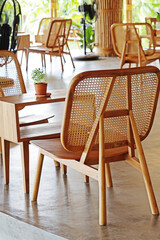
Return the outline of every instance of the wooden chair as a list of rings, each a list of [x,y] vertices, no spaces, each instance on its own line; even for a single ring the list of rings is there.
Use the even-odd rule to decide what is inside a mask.
[[[120,67],[121,69],[125,63],[129,63],[129,68],[131,65],[131,63],[135,63],[137,67],[138,66],[144,66],[159,59],[160,61],[160,51],[156,51],[155,48],[155,42],[153,30],[150,24],[146,23],[116,23],[111,26],[111,29],[112,41],[115,53],[121,58],[121,62]]]
[[[157,25],[157,19],[155,18],[150,18],[146,17],[145,20],[145,22],[150,24],[152,27],[154,32],[155,46],[156,47],[160,47],[160,30],[159,33],[156,32],[158,32],[156,28],[157,28],[156,23]]]
[[[76,43],[79,50],[81,49],[79,44],[80,40],[81,40],[77,34],[78,33],[80,32],[79,29],[71,28],[70,31],[68,39],[68,42],[75,42]]]
[[[49,30],[51,22],[54,19],[49,17],[47,18],[42,18],[40,21],[37,33],[35,36],[35,43],[37,43],[41,45],[44,45],[45,47],[45,43],[46,43]]]
[[[20,65],[15,54],[12,52],[5,50],[1,50],[0,53],[0,97],[4,97],[15,95],[19,95],[26,92],[26,90],[21,70]],[[48,123],[48,119],[54,116],[50,112],[45,114],[30,114],[26,113],[25,108],[21,108],[20,111],[22,116],[20,119],[20,127],[23,127],[23,131],[27,134],[27,130],[29,125],[34,125],[38,132],[39,128],[39,135],[38,139],[42,137],[40,137],[44,124],[46,125]],[[23,141],[19,143],[21,148],[22,162],[23,167],[24,171],[24,188],[26,193],[30,192],[29,191],[29,140],[34,139],[30,133],[29,138]],[[5,184],[9,184],[9,149],[10,143],[9,139],[1,138],[2,148],[0,143],[0,147],[2,154],[3,160],[4,176],[4,180]],[[60,124],[58,124],[57,129],[54,133],[50,129],[46,130],[46,135],[49,139],[49,137],[60,137]]]
[[[114,70],[92,71],[81,73],[73,78],[67,95],[61,135],[61,139],[55,139],[36,141],[30,142],[39,148],[39,157],[32,198],[32,201],[36,201],[38,193],[39,186],[44,155],[62,164],[63,173],[67,171],[66,167],[68,166],[87,176],[97,180],[99,184],[99,225],[106,225],[106,197],[105,176],[108,187],[112,187],[112,182],[109,162],[114,162],[124,160],[136,168],[142,173],[148,196],[152,214],[158,214],[158,210],[143,150],[141,143],[148,135],[152,125],[155,113],[159,93],[160,73],[157,68],[148,66],[139,68]],[[137,154],[134,153],[136,148]]]
[[[45,56],[47,54],[51,56],[59,56],[61,61],[62,73],[64,69],[63,66],[63,64],[64,54],[68,54],[70,56],[72,63],[74,69],[75,67],[72,56],[71,55],[68,44],[68,38],[72,22],[72,20],[70,19],[56,19],[51,21],[50,26],[48,25],[49,28],[48,35],[44,36],[42,40],[42,44],[39,46],[35,46],[28,48],[28,56],[30,52],[36,53],[40,53],[42,57],[42,67],[44,62],[44,66],[45,64],[45,58],[42,56]],[[27,70],[28,68],[28,57],[27,59]],[[67,50],[63,49],[67,46]]]

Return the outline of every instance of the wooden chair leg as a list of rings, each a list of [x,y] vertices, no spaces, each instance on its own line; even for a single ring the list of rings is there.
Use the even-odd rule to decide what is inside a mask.
[[[84,181],[85,183],[89,183],[89,176],[85,175],[84,176]]]
[[[136,125],[132,111],[131,110],[129,114],[132,128],[135,141],[139,158],[141,169],[144,180],[144,181],[146,188],[150,205],[152,214],[154,215],[158,215],[159,213],[159,212],[156,200],[153,189],[149,173],[145,157],[141,143],[140,139]]]
[[[107,187],[112,187],[113,186],[111,174],[110,165],[111,164],[107,163],[105,165],[105,169],[106,179]]]
[[[63,60],[65,64],[66,62],[64,55],[63,54]]]
[[[62,69],[62,73],[64,71],[63,66],[62,56],[60,54],[61,65]]]
[[[22,66],[23,54],[24,54],[24,50],[22,50],[21,59],[20,65],[21,64]]]
[[[99,164],[99,225],[103,226],[106,225],[106,220],[107,222],[106,217],[106,192],[105,175],[105,164],[102,162],[103,163]]]
[[[105,171],[104,153],[104,127],[103,116],[101,116],[99,124],[99,170],[98,168],[99,174],[99,180],[98,178],[99,184],[99,225],[103,226],[106,225],[107,220],[106,215],[106,188]]]
[[[45,55],[41,54],[41,57],[42,69],[44,65],[44,56]]]
[[[67,166],[62,164],[61,163],[62,172],[65,176],[67,173]]]
[[[2,153],[2,149],[1,142],[1,137],[0,139],[0,155]]]
[[[10,146],[10,142],[2,138],[1,137],[2,151],[3,166],[4,172],[4,184],[9,184],[9,154]]]
[[[38,200],[37,199],[39,187],[41,175],[42,168],[43,164],[44,156],[43,154],[39,153],[39,156],[37,166],[36,174],[34,184],[33,192],[31,200],[34,201]]]
[[[26,53],[26,71],[28,71],[28,65],[29,55],[29,51],[27,49],[25,53]]]
[[[21,144],[20,142],[21,152],[22,164],[23,174],[24,190],[25,193],[29,193],[29,142],[22,142]]]
[[[68,50],[71,60],[73,67],[74,69],[75,67],[74,62],[72,56],[70,52],[70,49],[67,43]]]
[[[60,167],[60,163],[54,160],[54,163],[56,167]]]

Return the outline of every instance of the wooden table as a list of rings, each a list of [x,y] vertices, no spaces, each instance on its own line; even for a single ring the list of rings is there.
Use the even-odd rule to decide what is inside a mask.
[[[25,126],[21,127],[19,120],[19,111],[23,108],[27,106],[50,103],[61,102],[65,100],[66,90],[55,90],[51,92],[51,96],[46,98],[38,97],[34,94],[25,94],[0,98],[0,134],[2,141],[2,148],[4,167],[4,174],[5,184],[9,184],[9,143],[12,142],[20,144],[21,148],[22,161],[23,169],[24,188],[25,194],[29,192],[29,140],[40,139],[51,138],[60,136],[60,132],[61,126],[57,126],[53,123],[47,123]]]

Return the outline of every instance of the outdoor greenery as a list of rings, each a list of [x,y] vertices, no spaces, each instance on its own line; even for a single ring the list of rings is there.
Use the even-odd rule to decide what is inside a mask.
[[[86,48],[88,48],[92,53],[93,51],[95,39],[95,33],[92,26],[91,25],[87,27],[86,30]],[[76,34],[80,37],[81,40],[80,41],[81,44],[80,45],[81,49],[82,48],[84,47],[83,40],[83,33],[82,28],[79,28],[79,30],[80,32]]]
[[[144,0],[138,1],[140,0],[134,0],[132,1],[133,7],[133,21],[136,22],[143,22],[145,21],[145,17],[157,17],[157,12],[159,12],[160,10],[160,5],[159,0]]]
[[[22,23],[23,21],[22,29],[23,31],[31,33],[31,35],[35,35],[37,32],[38,27],[40,19],[44,18],[45,17],[50,17],[50,0],[35,0],[37,1],[29,0],[19,0],[20,6],[21,4],[22,14]],[[80,23],[81,14],[78,11],[78,6],[79,4],[77,0],[58,0],[57,3],[57,16],[60,17],[68,17],[72,18],[73,22],[73,25],[75,22],[75,25]]]

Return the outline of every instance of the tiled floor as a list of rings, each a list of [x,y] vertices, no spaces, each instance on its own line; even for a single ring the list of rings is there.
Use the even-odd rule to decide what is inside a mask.
[[[11,153],[10,184],[4,187],[3,180],[3,166],[0,162],[0,211],[4,212],[22,221],[33,225],[55,234],[71,240],[96,240],[100,239],[115,240],[156,240],[160,239],[160,217],[156,217],[151,215],[150,209],[141,174],[126,163],[122,162],[116,163],[111,165],[114,187],[107,190],[107,210],[108,224],[105,228],[98,225],[98,185],[96,181],[90,179],[90,184],[84,184],[82,175],[68,168],[68,176],[63,176],[60,168],[56,168],[50,159],[46,158],[43,169],[38,201],[37,203],[30,202],[30,195],[23,194],[22,172],[21,168],[20,151],[19,146],[12,146]],[[74,72],[71,63],[68,58],[63,72],[65,73],[61,74],[61,68],[59,59],[53,59],[52,66],[47,58],[47,68],[46,72],[49,85],[49,89],[67,88],[73,76],[80,72],[87,70],[100,69],[114,69],[119,67],[119,59],[115,58],[103,58],[97,61],[75,62],[76,68]],[[156,116],[152,130],[149,137],[143,143],[152,180],[159,207],[160,207],[160,120],[160,107],[158,106]],[[34,91],[33,84],[30,76],[31,70],[35,67],[41,67],[40,58],[32,54],[28,76],[25,72],[25,61],[23,64],[22,69],[28,92]],[[30,189],[32,189],[37,158],[37,149],[30,145]],[[55,104],[53,110],[59,109],[59,106]],[[158,67],[158,62],[155,63]]]

